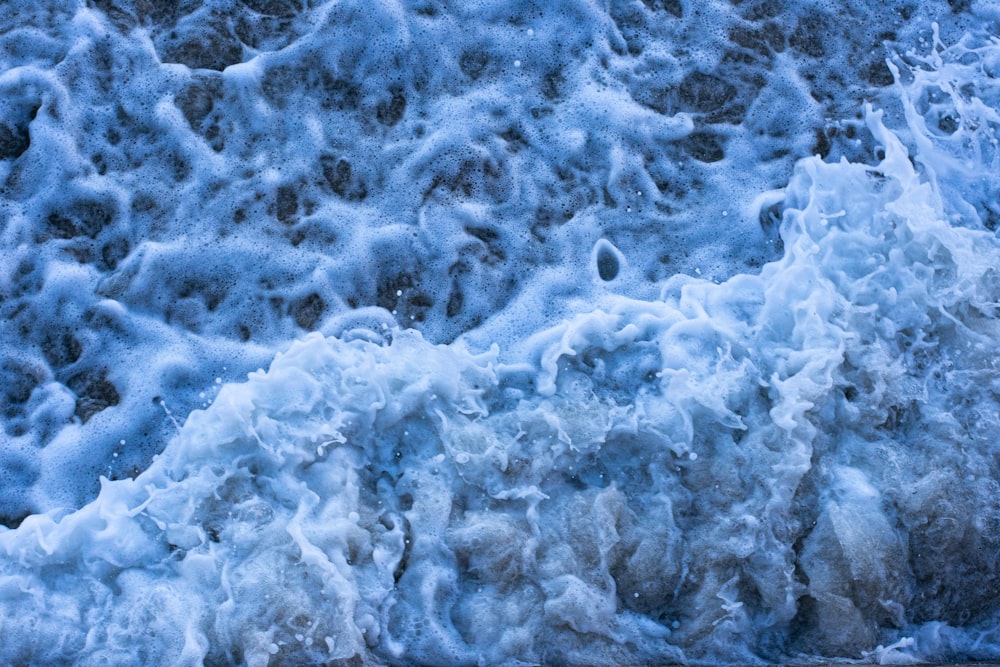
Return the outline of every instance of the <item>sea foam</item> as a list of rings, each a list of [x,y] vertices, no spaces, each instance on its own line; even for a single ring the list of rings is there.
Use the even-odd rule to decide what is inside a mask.
[[[1000,255],[996,226],[999,43],[982,29],[996,19],[984,2],[925,25],[936,6],[857,8],[843,41],[823,38],[839,24],[826,6],[656,2],[543,6],[478,3],[474,11],[439,3],[259,2],[162,5],[104,0],[4,15],[2,120],[4,400],[0,508],[0,657],[13,664],[601,664],[995,660],[1000,658],[997,319]],[[900,38],[911,46],[882,54],[853,47]]]
[[[366,656],[390,662],[466,663],[746,661],[859,656],[895,642],[880,658],[994,657],[1000,527],[994,469],[996,317],[1000,245],[993,234],[947,224],[938,190],[916,172],[903,146],[870,109],[867,121],[885,156],[877,165],[801,161],[785,193],[782,260],[721,283],[678,276],[651,302],[616,296],[532,338],[520,363],[498,363],[498,349],[474,355],[459,345],[433,345],[413,330],[389,329],[381,342],[307,336],[246,383],[225,385],[207,410],[193,413],[163,453],[137,478],[103,482],[97,499],[76,512],[34,515],[3,535],[6,656],[35,662],[83,661],[312,663]]]

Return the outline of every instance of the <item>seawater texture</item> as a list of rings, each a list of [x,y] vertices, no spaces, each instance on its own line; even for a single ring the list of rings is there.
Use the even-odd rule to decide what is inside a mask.
[[[816,662],[843,659],[885,663],[1000,659],[1000,43],[1000,8],[990,2],[857,5],[648,1],[598,3],[185,2],[51,1],[0,7],[0,167],[3,257],[0,261],[0,408],[0,662],[7,664],[485,665]]]

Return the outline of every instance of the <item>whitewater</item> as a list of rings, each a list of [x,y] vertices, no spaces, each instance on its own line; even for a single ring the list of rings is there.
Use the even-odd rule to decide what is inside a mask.
[[[0,665],[508,665],[913,663],[1000,660],[1000,4],[988,0],[866,3],[650,0],[532,2],[363,0],[10,0],[0,10]]]

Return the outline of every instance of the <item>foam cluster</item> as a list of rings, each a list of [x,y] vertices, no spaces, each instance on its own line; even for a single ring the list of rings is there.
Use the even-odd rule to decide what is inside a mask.
[[[855,7],[845,20],[840,7],[772,2],[571,2],[549,7],[535,3],[345,2],[238,0],[162,3],[139,0],[54,0],[0,9],[0,208],[3,212],[2,316],[1,521],[13,527],[31,512],[81,505],[97,493],[97,477],[128,477],[145,468],[190,410],[209,404],[217,385],[264,366],[284,343],[311,330],[333,335],[356,325],[414,327],[435,343],[473,332],[481,349],[497,341],[517,341],[572,314],[571,298],[590,301],[603,290],[648,300],[676,272],[724,280],[781,256],[775,216],[748,205],[758,193],[785,185],[795,160],[812,154],[864,156],[870,146],[856,113],[861,100],[886,99],[892,74],[884,62],[888,45],[931,37],[928,19],[937,19],[948,43],[989,16],[986,8],[964,11],[941,2]]]
[[[845,20],[824,4],[639,2],[489,3],[398,2],[58,0],[21,12],[0,9],[0,243],[0,422],[0,661],[15,664],[750,664],[864,660],[886,664],[1000,659],[1000,487],[995,443],[1000,427],[1000,240],[996,237],[1000,126],[998,15],[987,3],[860,6]]]
[[[370,336],[306,337],[245,383],[224,386],[209,409],[192,414],[176,439],[137,478],[103,482],[97,499],[77,512],[35,515],[1,536],[6,655],[25,662],[96,661],[190,662],[317,664],[356,658],[411,664],[738,662],[875,657],[886,661],[990,657],[998,653],[1000,514],[993,460],[1000,407],[995,389],[1000,243],[992,233],[948,225],[937,190],[918,176],[904,148],[870,111],[869,124],[886,157],[875,166],[803,160],[785,192],[784,256],[755,275],[739,275],[722,283],[677,276],[653,302],[608,295],[600,309],[576,316],[530,340],[530,354],[518,364],[498,363],[498,349],[476,355],[457,345],[433,345],[413,330],[390,329],[376,342]]]

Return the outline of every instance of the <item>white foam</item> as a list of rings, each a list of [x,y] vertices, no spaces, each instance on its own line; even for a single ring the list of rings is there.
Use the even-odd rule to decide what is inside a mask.
[[[840,21],[833,6],[663,2],[475,5],[249,2],[193,10],[102,0],[93,5],[51,2],[51,12],[0,13],[3,64],[0,175],[3,180],[1,518],[0,598],[5,662],[319,664],[340,660],[441,664],[753,663],[867,658],[889,663],[997,658],[1000,523],[993,446],[998,429],[995,354],[999,248],[995,228],[998,51],[989,8],[977,2],[965,13],[928,1],[904,21],[897,6],[861,7]],[[888,42],[897,83],[885,87],[881,45]]]

